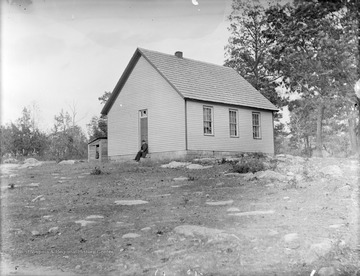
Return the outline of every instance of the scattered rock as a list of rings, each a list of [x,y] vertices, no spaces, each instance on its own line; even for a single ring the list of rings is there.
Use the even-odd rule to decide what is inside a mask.
[[[287,175],[288,176],[292,176],[296,175],[292,172],[287,172],[286,176]]]
[[[329,165],[331,166],[326,166],[318,171],[326,176],[339,177],[343,176],[343,172],[339,166],[335,165]]]
[[[196,235],[211,238],[221,237],[228,236],[224,230],[217,229],[204,227],[195,225],[181,225],[183,226],[178,226],[174,228],[174,230],[177,234],[181,234],[181,235],[193,237]]]
[[[224,173],[224,176],[233,177],[237,177],[241,174],[237,173]]]
[[[125,234],[121,237],[125,239],[126,238],[136,238],[140,237],[140,235],[135,233],[129,233]]]
[[[5,164],[17,164],[18,162],[18,160],[14,158],[10,158],[6,159],[2,162]]]
[[[306,263],[310,263],[309,264],[315,261],[319,258],[327,254],[331,250],[332,246],[332,242],[330,239],[326,239],[319,243],[313,244],[312,244],[306,254],[304,259]]]
[[[336,229],[340,228],[344,225],[342,224],[332,224],[334,225],[330,225],[329,228]]]
[[[229,205],[233,204],[233,200],[229,200],[227,201],[219,201],[213,202],[207,201],[206,203],[207,205],[216,206],[222,206]]]
[[[59,228],[60,227],[53,227],[49,229],[48,232],[51,233],[57,233]]]
[[[160,166],[163,168],[173,168],[184,167],[192,164],[190,163],[192,162],[181,162],[173,161],[168,164],[164,164]]]
[[[32,236],[37,236],[41,235],[39,231],[34,230],[32,231],[31,232]]]
[[[36,197],[31,201],[34,202],[38,200],[41,200],[41,198],[44,198],[43,195],[40,195]]]
[[[235,163],[241,161],[241,158],[228,156],[229,157],[224,157],[223,160],[225,162]]]
[[[205,166],[198,164],[191,164],[187,166],[186,167],[186,168],[191,169],[207,169],[212,167],[211,165],[207,166]]]
[[[37,159],[33,158],[28,158],[24,160],[24,164],[35,164],[40,163]]]
[[[215,164],[219,161],[215,158],[201,158],[197,159],[195,159],[192,161],[198,163],[203,164]]]
[[[187,181],[188,179],[188,177],[178,177],[173,179],[175,181]]]
[[[149,201],[137,200],[119,200],[114,202],[117,205],[134,205],[147,204],[148,202]]]
[[[102,219],[105,217],[101,215],[89,215],[91,216],[87,216],[86,219]]]
[[[299,238],[297,233],[291,233],[284,236],[285,246],[286,248],[295,249],[299,248],[300,247]]]
[[[80,226],[87,226],[85,225],[96,223],[95,221],[80,220],[74,222],[82,225]]]
[[[58,163],[60,165],[71,165],[76,163],[76,161],[74,160],[64,160]]]
[[[239,175],[242,176],[245,181],[251,181],[257,178],[256,177],[252,172],[251,172],[247,172],[249,173],[244,173]]]
[[[259,179],[266,179],[278,181],[286,181],[287,179],[287,177],[277,172],[269,170],[265,170],[267,171],[260,171],[255,173],[255,176]]]
[[[240,212],[240,209],[235,207],[230,207],[232,208],[227,209],[227,212]]]
[[[39,183],[31,183],[25,186],[29,187],[39,187]]]
[[[34,158],[29,158],[24,161],[24,164],[23,164],[18,168],[22,169],[31,167],[38,166],[42,165],[42,162],[40,162]]]
[[[336,275],[336,271],[334,267],[323,267],[318,271],[318,275],[321,276],[334,276]]]
[[[237,213],[231,213],[227,215],[236,216],[243,216],[256,215],[260,215],[273,214],[276,212],[273,210],[269,210],[265,211],[253,211]]]

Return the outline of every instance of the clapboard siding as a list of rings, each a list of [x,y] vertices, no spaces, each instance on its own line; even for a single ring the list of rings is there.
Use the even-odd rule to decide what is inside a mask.
[[[188,150],[195,150],[220,151],[260,152],[274,154],[272,111],[259,110],[247,108],[229,106],[216,104],[191,101],[187,101],[187,110]],[[203,133],[203,107],[204,105],[213,107],[214,116],[214,136],[205,136]],[[238,111],[238,115],[239,137],[230,137],[229,124],[229,110],[230,108]],[[260,112],[261,116],[261,129],[262,139],[253,139],[252,132],[252,111]]]
[[[112,156],[134,154],[139,150],[140,143],[139,139],[139,110],[148,109],[148,141],[150,153],[155,152],[172,151],[185,150],[185,111],[184,100],[160,74],[141,56],[128,78],[119,95],[108,113],[108,156]]]

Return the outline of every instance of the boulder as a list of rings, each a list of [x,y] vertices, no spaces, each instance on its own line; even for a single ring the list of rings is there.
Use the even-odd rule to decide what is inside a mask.
[[[189,164],[191,165],[186,166],[186,168],[191,169],[205,169],[213,167],[210,165],[208,166],[204,166],[199,164]]]
[[[18,160],[14,158],[8,158],[4,160],[3,163],[6,164],[17,164],[18,162]]]
[[[285,246],[286,248],[295,249],[296,249],[301,246],[300,245],[299,238],[297,233],[289,233],[291,234],[287,234],[284,236]]]
[[[318,243],[316,243],[312,244],[304,257],[305,262],[309,264],[324,256],[331,251],[332,247],[332,240],[328,239],[324,239],[324,240]]]
[[[60,227],[53,227],[49,229],[48,232],[51,233],[57,233],[59,228]]]
[[[28,158],[24,160],[24,164],[36,164],[40,162],[36,159],[34,158],[33,158]]]
[[[329,165],[319,170],[319,172],[325,175],[326,176],[337,177],[341,177],[343,176],[343,172],[341,168],[339,166],[335,165]]]
[[[259,179],[269,180],[282,181],[286,181],[287,179],[287,177],[277,172],[269,170],[265,170],[267,171],[260,171],[255,173],[255,176]]]
[[[86,226],[90,224],[97,223],[94,221],[80,220],[76,221],[74,221],[76,222],[74,223],[81,224],[81,226]]]
[[[122,237],[123,239],[128,238],[136,238],[140,237],[140,235],[135,233],[126,233],[128,234],[124,234]]]
[[[72,165],[76,163],[76,161],[74,160],[64,160],[58,163],[60,165]]]
[[[137,205],[144,204],[148,203],[148,201],[138,200],[118,200],[114,202],[117,205]]]
[[[101,215],[89,215],[91,216],[87,216],[86,219],[102,219],[105,217]]]
[[[171,163],[161,165],[162,168],[175,168],[184,167],[192,164],[190,163],[192,162],[181,162],[174,161],[170,162]]]
[[[336,275],[336,271],[334,267],[322,267],[318,272],[317,274],[320,276],[334,276]]]
[[[226,201],[214,201],[216,202],[207,201],[206,204],[212,206],[224,206],[233,204],[233,200],[228,200]]]
[[[175,181],[187,181],[188,179],[188,177],[178,177],[173,179]]]
[[[178,234],[180,234],[188,237],[192,237],[196,236],[196,235],[205,237],[210,238],[222,237],[227,236],[226,232],[223,230],[211,228],[195,225],[182,225],[174,228],[174,231]]]
[[[249,173],[238,174],[246,181],[251,181],[257,178],[256,177],[252,172],[251,172],[247,172]]]

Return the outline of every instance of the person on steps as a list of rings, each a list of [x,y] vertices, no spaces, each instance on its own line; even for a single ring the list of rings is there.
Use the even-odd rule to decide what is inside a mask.
[[[135,161],[139,162],[141,157],[144,158],[145,158],[148,153],[148,145],[145,140],[142,140],[142,143],[140,151],[138,152],[134,160],[137,160]]]

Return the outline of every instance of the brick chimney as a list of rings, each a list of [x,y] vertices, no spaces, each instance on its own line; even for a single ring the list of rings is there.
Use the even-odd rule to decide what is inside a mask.
[[[179,51],[176,51],[175,54],[175,56],[179,58],[183,58],[183,52]]]

